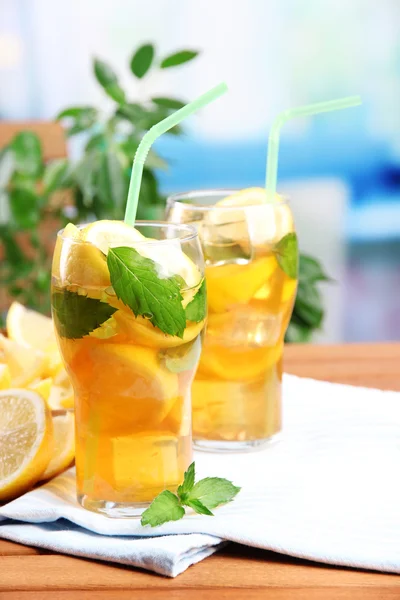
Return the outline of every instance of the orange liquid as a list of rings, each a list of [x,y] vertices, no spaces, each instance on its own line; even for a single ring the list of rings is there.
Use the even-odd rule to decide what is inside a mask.
[[[190,388],[197,365],[192,363],[186,370],[184,363],[196,344],[200,344],[199,334],[204,324],[188,324],[184,340],[165,335],[143,318],[136,319],[127,309],[120,309],[113,315],[107,339],[90,335],[78,340],[59,338],[60,347],[75,393],[77,493],[86,507],[96,509],[103,502],[140,504],[149,502],[164,489],[175,490],[182,481],[184,473],[192,460]],[[184,364],[179,373],[167,368],[166,360],[172,354],[175,362]],[[102,289],[91,295],[104,298]]]
[[[192,392],[193,420],[193,436],[195,440],[242,441],[262,440],[270,437],[281,429],[281,399],[282,355],[285,332],[291,316],[296,290],[296,280],[290,279],[280,267],[274,253],[259,249],[253,260],[246,264],[229,264],[206,267],[209,317],[203,350]]]

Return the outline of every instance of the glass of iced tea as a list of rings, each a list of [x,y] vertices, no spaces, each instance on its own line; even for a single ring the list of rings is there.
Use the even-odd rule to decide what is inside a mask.
[[[205,258],[208,305],[208,324],[201,358],[192,390],[193,424],[193,437],[196,448],[207,450],[233,451],[254,448],[272,439],[281,429],[281,397],[282,357],[285,332],[289,323],[296,294],[298,253],[296,235],[291,211],[286,201],[279,196],[274,203],[267,203],[265,191],[259,187],[240,191],[200,191],[176,195],[169,198],[167,208],[168,220],[177,223],[191,223],[197,227]]]
[[[199,361],[206,310],[203,258],[196,230],[190,226],[138,221],[135,228],[118,221],[99,221],[79,228],[71,224],[59,233],[54,254],[52,276],[52,309],[59,346],[75,392],[77,494],[80,504],[90,510],[118,517],[138,515],[164,488],[175,491],[192,459],[191,426],[191,385]]]

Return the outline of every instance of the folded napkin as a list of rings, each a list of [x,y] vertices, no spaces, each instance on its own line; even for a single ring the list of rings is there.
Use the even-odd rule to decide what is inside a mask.
[[[0,537],[57,551],[138,566],[174,577],[192,564],[210,555],[227,540],[321,562],[400,573],[400,393],[375,390],[322,382],[285,375],[283,387],[283,432],[279,440],[261,451],[228,455],[196,452],[197,477],[218,476],[229,478],[243,489],[233,502],[215,510],[215,518],[190,514],[180,521],[165,524],[159,528],[141,527],[139,519],[112,519],[83,510],[76,502],[73,469],[45,485],[0,508]]]

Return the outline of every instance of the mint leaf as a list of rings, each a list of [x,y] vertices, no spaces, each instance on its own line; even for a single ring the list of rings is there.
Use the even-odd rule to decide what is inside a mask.
[[[66,290],[59,292],[52,293],[52,309],[55,326],[60,336],[72,339],[78,339],[83,337],[91,332],[98,327],[112,316],[116,309],[106,303]]]
[[[183,506],[187,506],[191,508],[199,514],[210,516],[214,516],[210,509],[217,507],[218,505],[226,503],[232,500],[241,489],[235,486],[229,481],[225,479],[213,477],[204,479],[195,484],[195,463],[193,462],[184,474],[184,480],[177,490],[178,496],[167,490],[160,493],[142,515],[141,522],[142,526],[147,525],[154,527],[169,521],[173,521],[181,519],[185,514],[185,510]]]
[[[212,477],[208,477],[196,483],[190,492],[188,501],[199,500],[206,508],[211,509],[230,501],[237,495],[241,488],[233,485],[232,482],[222,478]]]
[[[276,244],[274,249],[278,263],[282,270],[292,279],[296,279],[298,271],[298,241],[296,233],[292,232],[287,234]]]
[[[178,488],[177,492],[180,500],[184,504],[186,499],[188,494],[192,489],[194,485],[195,477],[195,463],[193,462],[188,468],[184,475],[184,479],[183,483]]]
[[[185,504],[190,507],[194,510],[199,514],[203,514],[209,516],[214,516],[214,515],[200,500],[194,499],[192,500],[188,500]]]
[[[204,278],[197,292],[191,302],[187,305],[186,310],[186,319],[189,321],[195,322],[197,323],[205,319],[207,312],[207,304],[206,285]]]
[[[131,309],[136,316],[148,316],[152,324],[164,333],[182,338],[186,324],[185,311],[181,303],[182,299],[178,277],[160,278],[157,272],[157,265],[153,260],[141,256],[135,249],[128,247],[110,248],[107,257],[107,261],[112,285],[119,299]]]
[[[168,521],[175,521],[180,519],[184,516],[185,512],[184,508],[180,505],[179,498],[168,490],[163,490],[153,501],[150,505],[143,513],[141,517],[141,526],[149,525],[152,527],[158,526]]]

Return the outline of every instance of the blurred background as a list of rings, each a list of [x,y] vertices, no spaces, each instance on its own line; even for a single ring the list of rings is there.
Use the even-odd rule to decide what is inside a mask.
[[[218,187],[239,188],[264,184],[268,132],[273,118],[281,109],[360,93],[364,103],[358,108],[291,122],[283,132],[280,155],[279,189],[290,197],[298,228],[301,250],[319,259],[334,282],[320,284],[326,314],[325,323],[314,339],[319,342],[400,340],[400,2],[396,0],[249,0],[245,2],[219,1],[155,0],[146,4],[138,0],[0,0],[0,127],[21,122],[51,121],[66,107],[94,106],[111,116],[119,90],[104,93],[104,85],[92,75],[94,56],[111,65],[131,104],[130,119],[149,98],[177,98],[187,102],[223,79],[229,84],[230,93],[187,122],[182,135],[169,135],[158,141],[153,165],[160,196],[190,189]],[[198,52],[197,56],[172,68],[154,68],[143,77],[138,73],[133,77],[130,62],[134,50],[144,43],[154,44],[158,61],[182,49]],[[82,132],[68,138],[68,152],[73,161],[81,161],[89,135],[80,119]],[[1,195],[3,224],[9,219],[5,195]],[[9,130],[3,128],[3,145],[8,141]]]

